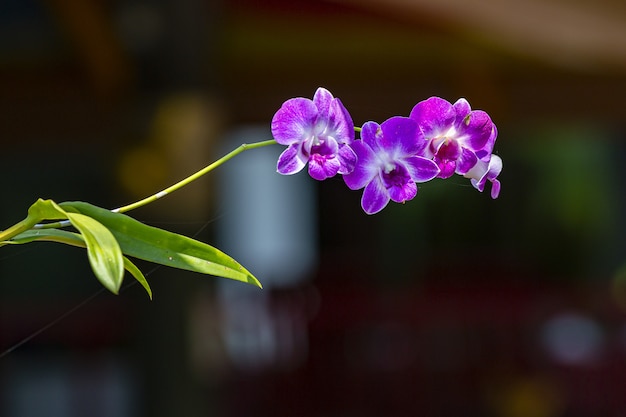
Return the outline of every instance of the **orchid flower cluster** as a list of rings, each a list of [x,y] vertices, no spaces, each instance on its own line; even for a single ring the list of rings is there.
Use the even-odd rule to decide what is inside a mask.
[[[497,178],[502,169],[502,159],[492,153],[497,136],[497,128],[487,113],[480,110],[472,110],[467,100],[461,98],[453,104],[439,97],[432,97],[416,104],[407,116],[394,116],[381,123],[367,121],[361,128],[355,127],[351,116],[340,100],[323,88],[318,88],[312,100],[300,97],[287,100],[275,114],[271,124],[272,134],[277,143],[287,146],[278,159],[277,170],[280,174],[288,175],[300,172],[307,164],[310,177],[320,181],[340,174],[349,189],[355,190],[364,189],[360,204],[367,214],[375,214],[385,208],[390,201],[401,203],[411,200],[418,194],[417,184],[437,178],[448,178],[456,174],[470,179],[471,185],[482,193],[487,182],[491,182],[491,198],[498,198],[501,184]],[[360,133],[360,139],[355,138],[355,132]]]
[[[437,178],[448,178],[456,174],[469,178],[473,186],[482,192],[487,182],[491,182],[491,197],[497,198],[500,191],[499,175],[502,168],[502,160],[492,153],[498,131],[486,112],[472,109],[464,98],[452,103],[435,96],[416,104],[407,116],[394,116],[381,123],[369,121],[358,129],[341,101],[324,88],[319,88],[312,99],[294,98],[287,100],[275,114],[271,123],[273,139],[242,145],[184,179],[146,198],[111,210],[80,201],[62,202],[40,199],[31,205],[24,219],[0,232],[0,247],[38,242],[54,242],[86,249],[91,268],[102,285],[117,295],[126,271],[152,296],[148,281],[131,259],[135,258],[161,265],[240,281],[261,287],[260,281],[237,261],[216,248],[198,240],[145,224],[125,214],[168,195],[196,180],[244,151],[279,144],[288,146],[278,158],[277,172],[287,175],[302,171],[307,164],[310,176],[319,181],[339,175],[351,190],[364,189],[361,201],[362,208],[368,214],[378,213],[391,201],[403,203],[414,198],[418,191],[417,184]]]

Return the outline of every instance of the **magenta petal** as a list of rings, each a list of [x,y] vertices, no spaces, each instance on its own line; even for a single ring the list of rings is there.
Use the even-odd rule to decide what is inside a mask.
[[[429,159],[423,157],[417,156],[413,156],[415,157],[406,158],[405,165],[413,181],[420,183],[421,182],[425,182],[436,178],[439,173],[439,168],[435,162]]]
[[[309,167],[309,175],[315,179],[322,180],[331,177],[337,174],[340,164],[337,154],[339,147],[336,141],[331,138],[327,138],[325,141],[310,148]]]
[[[410,181],[402,185],[395,185],[389,188],[388,191],[391,200],[398,203],[403,203],[406,201],[412,200],[417,194],[417,186],[414,181]]]
[[[311,155],[315,154],[319,154],[331,157],[335,157],[339,149],[338,143],[331,137],[329,137],[319,143],[319,144],[311,146],[309,149]]]
[[[344,181],[349,188],[353,190],[357,190],[366,186],[379,172],[379,164],[377,156],[373,152],[370,147],[361,140],[358,140],[353,142],[351,146],[357,157],[358,161],[352,172],[349,173],[343,176]]]
[[[456,169],[455,173],[462,175],[466,173],[475,166],[478,161],[478,159],[474,152],[466,148],[462,148],[461,157],[457,160]]]
[[[305,140],[311,133],[312,127],[317,117],[317,108],[311,100],[304,98],[295,98],[287,100],[275,114],[272,120],[271,127],[272,134],[278,143],[284,145],[290,145]]]
[[[471,111],[471,107],[469,103],[466,99],[462,98],[459,98],[453,105],[454,108],[456,113],[456,119],[455,123],[460,123]]]
[[[321,181],[336,175],[340,167],[340,163],[337,157],[327,157],[323,155],[314,154],[309,161],[308,170],[310,176],[315,179]]]
[[[418,143],[418,125],[414,120],[406,117],[396,116],[387,120],[381,124],[381,129],[383,134],[382,145],[385,149],[396,157],[400,157],[414,155],[421,149]],[[419,138],[423,137],[420,132]]]
[[[375,122],[370,121],[363,124],[361,132],[361,140],[370,147],[373,152],[377,153],[381,152],[380,146],[383,139],[383,132],[380,125]]]
[[[484,147],[480,150],[475,153],[479,159],[488,160],[491,155],[497,138],[498,132],[497,128],[494,123],[492,126],[492,131],[488,140]]]
[[[294,174],[302,170],[307,163],[308,159],[301,151],[300,145],[296,143],[296,144],[291,145],[283,151],[279,157],[277,165],[277,172],[284,175],[289,175]]]
[[[413,108],[409,117],[417,122],[421,130],[427,138],[433,134],[436,134],[452,125],[455,119],[456,112],[453,106],[447,101],[438,97],[433,97],[420,102]]]
[[[496,179],[495,178],[492,182],[491,194],[491,198],[493,199],[497,199],[499,195],[501,186],[500,181]]]
[[[343,175],[351,173],[354,169],[357,163],[358,159],[357,155],[353,149],[348,145],[340,145],[337,155],[341,165],[338,172]]]
[[[361,203],[363,210],[368,214],[374,214],[382,210],[388,203],[390,199],[389,195],[380,178],[376,176],[373,181],[369,182],[365,188],[362,196]]]
[[[456,140],[443,140],[439,146],[436,151],[436,155],[439,159],[444,160],[448,160],[455,161],[460,157],[462,153],[462,149]]]
[[[482,111],[474,111],[459,125],[459,135],[463,137],[463,144],[475,151],[482,149],[487,144],[493,133],[493,124],[488,114]]]
[[[324,115],[328,114],[331,106],[331,104],[334,98],[332,94],[326,88],[321,87],[316,90],[313,98],[313,102],[315,105],[319,114],[324,114]]]
[[[335,99],[331,102],[328,117],[328,125],[327,130],[331,136],[333,136],[336,141],[341,144],[349,144],[353,141],[355,136],[354,125],[351,117],[347,110],[339,99]]]
[[[444,179],[448,178],[454,175],[456,168],[456,161],[444,160],[440,160],[437,158],[433,159],[437,164],[439,168],[439,172],[438,177]]]

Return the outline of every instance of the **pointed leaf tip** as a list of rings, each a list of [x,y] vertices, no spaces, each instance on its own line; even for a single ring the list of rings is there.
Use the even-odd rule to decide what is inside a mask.
[[[67,216],[71,223],[80,233],[84,240],[87,248],[88,258],[94,273],[103,286],[104,286],[114,294],[118,294],[123,279],[124,269],[124,263],[121,248],[113,235],[106,227],[96,220],[89,216],[78,213],[73,213],[67,212]]]

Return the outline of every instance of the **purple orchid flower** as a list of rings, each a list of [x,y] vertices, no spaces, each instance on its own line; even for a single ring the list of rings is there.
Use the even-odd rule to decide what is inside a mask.
[[[482,193],[487,181],[492,182],[491,192],[491,196],[494,200],[499,196],[501,184],[497,178],[502,169],[502,161],[500,157],[492,154],[493,149],[498,133],[495,124],[493,130],[485,146],[476,152],[477,157],[479,158],[476,164],[464,176],[470,179],[472,186]]]
[[[374,214],[382,210],[390,200],[400,203],[413,199],[417,193],[417,187],[416,182],[424,182],[435,178],[439,172],[439,168],[433,161],[418,155],[423,149],[425,142],[416,122],[409,118],[396,116],[387,120],[380,125],[374,122],[368,122],[363,125],[361,133],[361,140],[354,141],[351,145],[358,157],[358,161],[353,171],[343,176],[346,185],[354,191],[365,187],[361,201],[361,205],[366,214]]]
[[[410,117],[417,122],[428,144],[424,149],[424,156],[433,160],[440,168],[439,178],[448,178],[455,173],[465,175],[478,163],[479,159],[484,158],[491,153],[497,134],[495,126],[486,112],[478,110],[472,111],[468,101],[462,98],[453,104],[439,97],[432,97],[419,103],[411,110]]]
[[[323,180],[338,174],[347,174],[353,170],[357,160],[356,154],[349,146],[354,140],[355,133],[352,118],[339,99],[334,97],[329,91],[323,88],[318,88],[312,100],[305,98],[293,98],[286,101],[273,117],[271,127],[273,136],[278,143],[287,146],[278,159],[277,170],[280,174],[288,175],[298,173],[308,162],[308,171],[311,177],[317,180]]]
[[[496,199],[499,195],[501,186],[500,182],[497,178],[502,169],[502,161],[499,156],[492,154],[485,160],[482,159],[478,160],[477,164],[468,171],[464,176],[470,179],[472,186],[482,193],[488,180],[492,183],[491,190],[491,195],[492,199]]]

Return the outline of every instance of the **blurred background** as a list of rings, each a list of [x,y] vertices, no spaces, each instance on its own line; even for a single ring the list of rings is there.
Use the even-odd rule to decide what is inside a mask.
[[[248,152],[174,195],[132,213],[138,220],[210,242],[238,259],[264,282],[264,290],[186,272],[143,266],[154,292],[153,302],[129,279],[119,297],[101,291],[82,250],[47,243],[1,249],[0,269],[0,415],[8,417],[139,416],[309,416],[313,417],[394,416],[578,417],[626,415],[626,233],[624,183],[626,176],[626,5],[618,0],[221,0],[4,0],[0,6],[0,131],[2,166],[1,229],[20,221],[35,199],[81,200],[112,209],[147,196],[196,171],[240,143],[270,139],[270,119],[286,98],[309,97],[322,85],[341,98],[357,125],[409,113],[415,103],[436,94],[450,101],[465,96],[474,108],[488,111],[500,130],[496,151],[504,161],[500,199],[493,201],[460,177],[423,184],[417,198],[402,206],[393,204],[373,217],[360,211],[360,192],[349,191],[339,177],[319,184],[304,174],[286,178],[274,173],[279,147]]]

